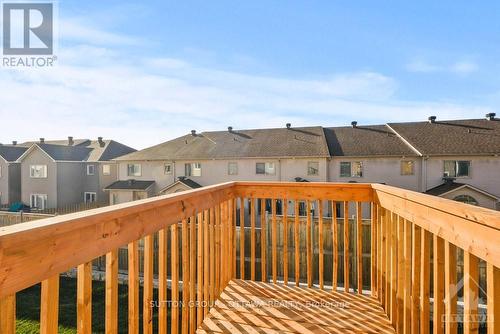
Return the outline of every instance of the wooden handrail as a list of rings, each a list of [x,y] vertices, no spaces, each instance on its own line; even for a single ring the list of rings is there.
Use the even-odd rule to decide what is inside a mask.
[[[439,332],[445,325],[448,333],[455,333],[457,326],[444,322],[456,313],[457,297],[453,289],[457,282],[457,252],[464,253],[464,314],[471,319],[478,313],[479,260],[487,262],[488,319],[500,319],[500,303],[498,296],[500,284],[500,213],[381,184],[331,183],[228,182],[223,184],[7,227],[0,228],[0,332],[13,333],[15,329],[15,293],[42,281],[41,332],[50,334],[57,329],[59,274],[78,266],[77,320],[79,332],[91,331],[92,260],[106,255],[106,333],[116,333],[118,329],[118,286],[119,248],[126,247],[128,278],[128,318],[130,331],[150,333],[153,327],[153,282],[155,274],[155,261],[159,260],[158,269],[158,299],[167,299],[167,277],[169,271],[172,284],[171,301],[184,303],[181,308],[159,305],[159,333],[167,333],[167,316],[171,314],[171,333],[193,333],[208,313],[206,302],[214,302],[231,279],[238,278],[277,283],[282,280],[290,284],[362,293],[367,289],[377,298],[398,333],[428,333],[433,306],[434,331]],[[466,319],[464,327],[468,333],[477,333],[478,324]],[[143,283],[142,306],[140,310],[139,282]],[[498,332],[498,325],[493,322],[487,326],[494,333]],[[436,299],[430,304],[431,280]]]
[[[233,182],[194,190],[152,198],[40,220],[33,222],[0,228],[0,297],[4,297],[100,256],[120,247],[158,231],[194,214],[199,210],[204,210],[233,197]],[[25,274],[29,267],[29,275]]]
[[[429,195],[404,190],[386,185],[373,184],[374,198],[376,202],[386,209],[412,222],[428,231],[494,265],[500,268],[500,212],[461,203]]]

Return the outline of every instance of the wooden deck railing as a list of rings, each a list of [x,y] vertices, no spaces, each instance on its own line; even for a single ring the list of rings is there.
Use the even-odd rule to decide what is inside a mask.
[[[155,327],[159,333],[193,333],[207,315],[210,306],[232,278],[268,281],[361,293],[369,293],[381,303],[398,333],[428,333],[432,329],[434,333],[455,333],[463,323],[465,333],[477,333],[480,324],[486,325],[488,333],[500,333],[500,304],[500,213],[392,187],[374,184],[292,183],[266,183],[232,182],[196,190],[71,214],[0,229],[0,333],[15,333],[16,293],[41,281],[40,333],[58,333],[59,274],[77,267],[77,312],[76,327],[79,333],[90,333],[92,329],[92,260],[106,255],[105,333],[118,333],[118,284],[118,248],[128,247],[128,333],[152,333]],[[487,268],[486,301],[479,301],[479,262],[485,262]],[[478,310],[483,302],[487,309],[486,321],[477,321]],[[457,271],[458,259],[463,257],[463,274]],[[455,320],[463,304],[464,322]],[[369,229],[363,228],[363,218],[370,218]],[[463,293],[458,291],[459,280],[463,281]],[[367,250],[369,261],[362,257]],[[158,292],[153,294],[156,279]]]

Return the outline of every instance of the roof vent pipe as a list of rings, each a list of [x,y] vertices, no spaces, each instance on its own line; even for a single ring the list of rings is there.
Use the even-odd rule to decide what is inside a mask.
[[[12,141],[12,145],[15,146],[17,145],[17,141]]]
[[[435,123],[435,122],[437,118],[436,116],[430,116],[428,119],[429,123]]]
[[[40,138],[40,142],[42,145],[45,141],[45,139],[44,138]]]
[[[286,123],[286,128],[289,129],[291,128],[291,123]]]
[[[232,132],[233,131],[233,127],[231,126],[228,127],[228,132]]]
[[[357,126],[357,121],[352,121],[351,124],[353,128],[356,128]]]
[[[496,113],[489,113],[485,115],[487,120],[491,120],[489,121],[495,120]]]

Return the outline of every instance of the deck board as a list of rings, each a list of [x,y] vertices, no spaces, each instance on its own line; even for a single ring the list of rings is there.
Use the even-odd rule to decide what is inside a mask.
[[[389,320],[377,300],[369,296],[340,292],[325,291],[314,288],[299,287],[268,283],[240,280],[232,280],[222,292],[209,314],[197,331],[198,334],[211,333],[341,333],[382,333],[391,334],[395,332]]]

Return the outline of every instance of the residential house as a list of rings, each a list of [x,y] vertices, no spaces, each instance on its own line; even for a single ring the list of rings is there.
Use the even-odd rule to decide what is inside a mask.
[[[109,197],[104,192],[103,188],[117,179],[117,164],[112,159],[136,150],[112,140],[104,140],[100,136],[97,141],[85,140],[74,140],[70,136],[67,141],[46,141],[42,138],[38,143],[27,143],[23,145],[31,145],[18,160],[21,165],[21,185],[22,201],[34,208],[40,209],[51,208],[59,208],[74,204],[86,202],[100,202],[107,203]]]
[[[380,125],[362,125],[352,122],[351,126],[294,128],[289,125],[279,129],[235,130],[230,127],[227,131],[192,133],[152,147],[119,157],[119,180],[149,181],[147,196],[170,193],[180,189],[193,188],[181,181],[192,182],[202,186],[233,180],[264,181],[319,181],[342,182],[377,182],[417,191],[425,192],[446,183],[466,184],[466,187],[456,187],[441,195],[475,204],[466,194],[476,200],[477,204],[498,209],[500,193],[500,122],[490,114],[486,119],[439,121],[434,118],[424,122],[392,123]],[[145,197],[144,189],[129,189],[123,184],[124,189],[107,189],[114,199],[113,203],[119,203],[138,197],[125,192],[143,192]],[[478,190],[488,199],[479,198]],[[330,215],[331,207],[324,211]],[[362,210],[367,213],[369,207]]]
[[[6,206],[21,201],[21,170],[20,165],[17,160],[27,149],[26,147],[18,146],[17,142],[13,142],[13,145],[6,145],[0,144],[0,206]]]
[[[446,189],[446,197],[471,203],[475,202],[492,209],[499,209],[500,187],[500,120],[495,118],[495,114],[488,114],[485,119],[441,121],[431,116],[427,122],[392,123],[388,124],[403,140],[408,142],[418,154],[422,170],[420,190],[426,192],[432,189]],[[490,200],[480,199],[481,195],[476,190],[486,195]],[[453,189],[447,186],[452,181],[458,184]],[[464,194],[472,198],[466,199]],[[460,187],[463,183],[467,187]]]
[[[193,131],[189,134],[149,148],[114,159],[119,162],[119,171],[120,181],[134,181],[129,184],[122,182],[107,187],[111,203],[120,203],[137,198],[137,193],[145,194],[145,188],[137,189],[138,181],[146,181],[151,183],[142,183],[142,187],[151,187],[147,196],[165,194],[212,184],[236,180],[273,181],[328,181],[327,163],[330,156],[322,127],[307,127],[295,128],[288,124],[285,128],[246,130],[235,130],[230,127],[225,131],[197,133]]]

